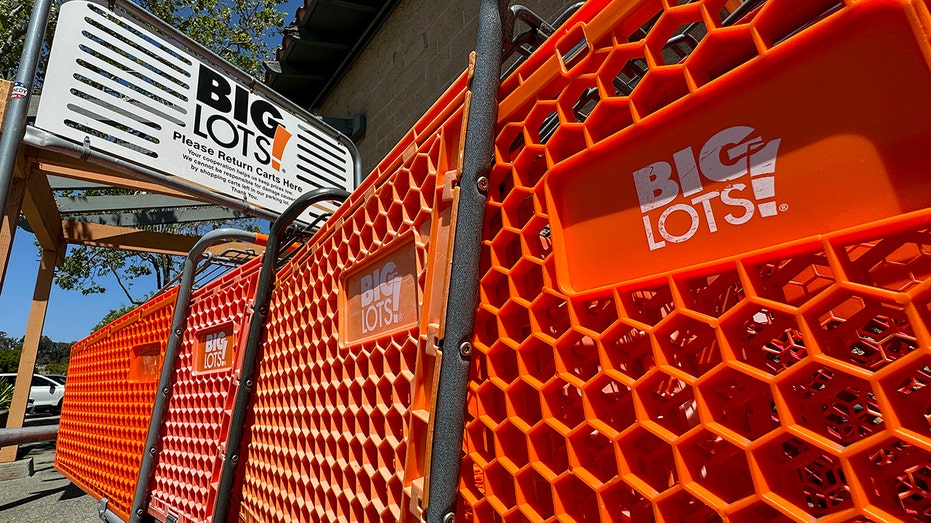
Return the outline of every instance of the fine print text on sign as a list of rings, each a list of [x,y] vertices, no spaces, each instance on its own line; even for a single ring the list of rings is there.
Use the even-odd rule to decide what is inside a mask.
[[[352,190],[352,153],[309,114],[298,115],[276,105],[226,74],[181,43],[181,37],[153,32],[130,13],[118,8],[112,11],[96,3],[78,0],[62,4],[59,17],[69,22],[58,26],[35,126],[79,142],[89,137],[92,147],[204,187],[252,205],[280,212],[301,194],[319,188],[335,187]]]

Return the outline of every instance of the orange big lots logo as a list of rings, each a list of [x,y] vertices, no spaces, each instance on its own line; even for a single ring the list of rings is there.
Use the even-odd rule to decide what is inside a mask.
[[[640,206],[646,238],[651,251],[663,248],[669,243],[682,243],[688,241],[703,227],[710,233],[717,232],[720,221],[737,226],[747,223],[756,216],[765,217],[776,216],[780,211],[775,200],[775,174],[777,154],[781,139],[764,140],[752,127],[735,126],[723,130],[709,138],[696,155],[692,146],[682,149],[672,155],[671,161],[658,161],[632,173]],[[727,183],[723,188],[716,184],[714,190],[706,190],[704,181]]]
[[[232,368],[235,350],[235,340],[232,327],[228,326],[198,335],[198,343],[195,355],[195,373],[205,373],[222,371]]]
[[[349,271],[342,283],[340,295],[340,341],[344,346],[410,328],[418,322],[420,303],[417,282],[418,271],[415,245],[411,237],[396,246],[363,261]]]

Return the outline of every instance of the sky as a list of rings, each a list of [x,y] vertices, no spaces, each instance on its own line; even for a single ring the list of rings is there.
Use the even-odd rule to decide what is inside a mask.
[[[110,311],[126,305],[129,301],[117,286],[114,278],[110,276],[100,282],[109,291],[104,294],[83,295],[76,291],[64,291],[56,286],[52,288],[42,334],[57,342],[79,341],[89,335],[91,328]],[[34,235],[20,228],[16,233],[7,273],[0,296],[0,330],[9,336],[18,338],[24,335],[28,321],[39,264],[39,252],[35,244]],[[287,0],[280,9],[287,13],[284,20],[286,25],[294,21],[297,8],[303,5],[304,0]],[[280,35],[269,35],[267,41],[273,51],[281,42]],[[141,294],[155,289],[153,284],[147,289],[140,282],[135,289]]]
[[[284,25],[287,26],[295,21],[296,10],[304,5],[304,0],[285,0],[278,9],[288,14],[284,18]],[[273,52],[280,45],[281,41],[280,35],[270,35],[266,40],[269,44]],[[269,59],[274,59],[274,56],[270,56]]]
[[[39,266],[39,252],[35,244],[35,236],[20,228],[15,236],[7,273],[0,296],[0,331],[6,332],[8,336],[19,338],[25,333]],[[102,317],[112,310],[129,302],[118,288],[107,293],[84,296],[79,292],[63,290],[53,285],[42,334],[57,342],[78,341],[90,334],[90,329],[99,322]],[[100,282],[109,289],[115,286],[115,281],[110,277]]]

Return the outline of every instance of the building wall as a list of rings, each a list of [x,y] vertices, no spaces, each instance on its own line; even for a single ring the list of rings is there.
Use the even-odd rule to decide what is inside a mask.
[[[474,49],[477,31],[478,1],[403,0],[398,5],[336,87],[314,112],[323,116],[348,117],[361,112],[367,115],[367,134],[357,141],[363,161],[363,172],[367,174],[391,149],[438,97],[467,66],[469,53]],[[522,0],[521,4],[527,6],[546,20],[553,20],[567,7],[576,2],[560,0]],[[517,32],[525,30],[526,26],[518,22]]]

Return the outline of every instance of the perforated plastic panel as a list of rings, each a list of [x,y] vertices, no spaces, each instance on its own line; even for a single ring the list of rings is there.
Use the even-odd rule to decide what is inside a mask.
[[[192,297],[183,341],[179,350],[174,379],[160,438],[160,449],[154,470],[149,511],[161,519],[172,516],[179,522],[206,521],[212,514],[229,422],[229,414],[236,387],[233,377],[237,374],[240,348],[245,344],[261,259],[257,258],[247,264],[200,289]],[[213,346],[205,347],[212,340]]]
[[[420,516],[429,451],[430,424],[437,357],[434,346],[442,320],[448,264],[449,234],[455,192],[451,183],[459,176],[460,145],[468,80],[465,74],[455,82],[306,247],[280,271],[270,307],[258,373],[243,477],[241,521],[412,521]]]
[[[96,499],[109,498],[109,509],[125,519],[132,501],[149,423],[164,350],[167,343],[177,288],[153,299],[73,346],[69,362],[68,381],[64,397],[57,441],[55,467]]]
[[[931,24],[926,2],[901,0],[629,1],[592,0],[502,84],[495,166],[491,173],[457,520],[476,521],[926,521],[931,520],[931,254],[931,186],[925,183],[931,134],[931,49],[925,29]],[[412,520],[420,517],[428,486],[433,400],[443,313],[468,81],[462,76],[306,246],[279,271],[266,327],[234,509],[242,521]],[[117,512],[128,505],[152,399],[147,380],[151,347],[165,342],[170,309],[161,297],[143,308],[151,314],[118,321],[105,331],[130,343],[98,335],[75,347],[56,466],[91,492],[116,499]],[[206,519],[213,493],[201,471],[214,471],[230,375],[192,375],[192,341],[186,341],[180,393],[169,423],[152,512]],[[221,290],[199,302],[189,331],[241,320],[251,279],[224,279]],[[116,393],[133,401],[115,408],[109,400]],[[146,322],[165,322],[164,339]],[[134,366],[125,347],[137,347]]]
[[[919,144],[928,138],[928,11],[923,1],[661,1],[588,2],[570,23],[504,83],[486,226],[458,518],[475,521],[865,521],[931,521],[931,426],[929,310],[931,217],[925,184],[929,159]],[[742,125],[758,133],[727,138],[726,147],[704,146],[716,132]],[[781,137],[773,162],[746,160],[766,148]],[[828,106],[857,117],[824,119]],[[840,170],[847,158],[862,165]],[[746,202],[721,202],[723,193]]]

